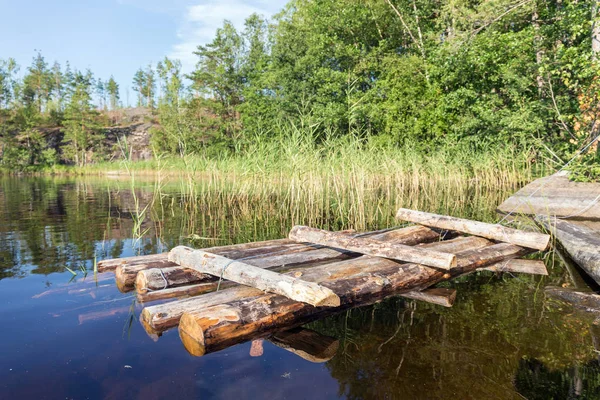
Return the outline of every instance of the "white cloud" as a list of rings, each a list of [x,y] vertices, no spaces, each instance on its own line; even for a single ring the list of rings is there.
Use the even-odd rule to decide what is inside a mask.
[[[229,20],[239,30],[243,29],[245,19],[253,13],[257,13],[269,18],[283,8],[288,0],[274,0],[270,1],[260,0],[256,1],[232,0],[206,0],[187,7],[186,11],[177,34],[179,41],[171,50],[169,57],[181,60],[183,72],[187,73],[193,70],[198,59],[193,53],[199,45],[209,43],[214,37],[216,30],[222,26],[224,20]]]

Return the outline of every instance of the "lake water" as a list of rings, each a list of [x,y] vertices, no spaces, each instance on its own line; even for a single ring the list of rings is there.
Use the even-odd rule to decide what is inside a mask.
[[[100,179],[0,177],[0,322],[0,399],[145,399],[182,398],[291,399],[535,399],[600,398],[600,368],[594,342],[599,336],[592,317],[544,296],[544,286],[574,285],[570,273],[555,252],[544,255],[550,277],[519,276],[482,272],[447,284],[459,292],[452,309],[393,297],[373,306],[356,308],[310,324],[306,327],[338,344],[335,356],[323,362],[310,362],[269,342],[245,343],[199,358],[188,355],[174,329],[157,339],[147,335],[138,320],[141,308],[130,293],[120,293],[110,278],[94,279],[93,261],[107,258],[160,252],[178,244],[202,247],[283,237],[294,223],[310,223],[333,229],[353,227],[375,229],[393,225],[393,210],[398,200],[378,207],[378,218],[356,221],[340,218],[340,199],[333,198],[301,213],[283,194],[240,196],[238,192],[185,192],[176,185],[158,192],[152,182],[136,184],[133,192],[127,182]],[[460,206],[450,207],[455,215],[493,221],[495,207],[514,187],[506,190],[465,187]],[[439,201],[448,197],[446,193],[427,193],[417,206],[430,211],[440,210]]]

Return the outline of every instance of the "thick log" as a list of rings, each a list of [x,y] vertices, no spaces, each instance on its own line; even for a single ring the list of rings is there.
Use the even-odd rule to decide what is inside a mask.
[[[515,245],[542,251],[548,248],[551,236],[536,232],[528,232],[507,227],[497,224],[492,224],[464,219],[400,208],[396,215],[397,219],[408,221],[436,228],[451,230],[474,235]]]
[[[273,294],[265,294],[184,313],[181,318],[179,326],[180,337],[186,348],[191,354],[199,356],[248,340],[255,334],[300,325],[345,309],[377,302],[387,296],[400,294],[415,290],[422,290],[441,281],[474,271],[479,268],[510,258],[517,257],[527,253],[526,249],[506,243],[501,243],[461,254],[458,260],[458,266],[447,272],[415,264],[403,264],[387,259],[366,256],[353,260],[353,268],[359,268],[362,272],[350,277],[344,276],[344,262],[311,269],[302,277],[307,280],[317,282],[335,292],[340,298],[342,307],[334,308],[315,307]],[[319,269],[323,270],[319,273],[314,273]]]
[[[308,282],[301,279],[260,268],[245,263],[220,256],[200,250],[196,250],[183,246],[177,246],[169,252],[169,260],[182,266],[202,273],[206,273],[272,293],[282,295],[294,300],[317,306],[328,306],[335,307],[340,305],[339,297],[330,290],[312,282]]]
[[[420,291],[414,291],[402,294],[400,296],[407,298],[427,302],[433,304],[440,305],[446,307],[452,307],[456,298],[456,293],[457,293],[455,289],[441,288],[430,288]]]
[[[289,238],[298,242],[307,242],[350,251],[356,252],[361,254],[392,259],[399,261],[419,263],[424,265],[448,270],[449,269],[456,266],[456,256],[452,254],[440,252],[398,244],[380,241],[371,238],[357,237],[351,237],[342,234],[304,226],[294,226],[289,234]]]
[[[135,285],[137,293],[146,293],[149,291],[158,291],[190,284],[196,283],[213,281],[217,279],[211,275],[200,273],[194,270],[183,268],[179,266],[174,267],[160,268],[156,268],[140,271],[137,275]]]
[[[163,259],[150,262],[130,265],[130,264],[119,265],[115,270],[115,279],[117,286],[120,290],[125,292],[133,289],[137,275],[140,271],[157,268],[168,268],[178,266],[174,263],[167,260],[169,259]]]
[[[542,275],[547,276],[548,274],[547,268],[542,260],[514,259],[510,259],[478,270],[484,270],[496,272],[501,272],[522,273],[534,275]]]
[[[358,257],[360,254],[339,249],[321,248],[313,250],[296,253],[270,255],[266,254],[262,257],[248,259],[244,261],[252,266],[278,271],[308,265],[314,266],[324,263]],[[146,276],[147,272],[139,271],[136,286],[138,293],[138,301],[145,302],[177,297],[197,295],[216,290],[217,282],[212,279],[213,283],[209,283],[210,280],[198,279],[191,279],[187,282],[191,285],[197,283],[192,287],[169,288],[161,291],[165,283],[163,278],[157,279],[158,275],[152,272],[152,277]],[[439,240],[439,234],[429,228],[421,226],[410,226],[412,227],[361,234],[378,240],[413,245]],[[180,268],[181,274],[186,269],[182,267],[174,267]],[[149,293],[142,288],[151,288]],[[453,248],[457,248],[455,243]]]
[[[555,215],[563,217],[570,216],[591,219],[600,219],[600,206],[593,206],[600,192],[600,183],[576,182],[571,182],[568,177],[568,172],[564,171],[556,174],[538,179],[528,184],[502,203],[497,209],[504,213],[513,213],[547,215]]]
[[[197,310],[262,294],[262,292],[255,289],[243,286],[239,286],[213,293],[206,294],[202,296],[145,307],[142,312],[142,318],[146,321],[146,326],[155,331],[164,331],[177,325],[184,312]],[[291,270],[288,274],[300,275],[305,274],[314,274],[336,278],[349,277],[363,272],[361,268],[363,256],[358,258],[310,268],[302,268]],[[488,240],[476,237],[462,238],[425,244],[421,246],[429,248],[457,254],[463,251],[476,249],[491,245]],[[170,291],[151,292],[146,295]],[[182,288],[193,290],[191,285]],[[206,291],[206,286],[198,289]]]
[[[162,253],[160,254],[155,254],[139,256],[125,257],[121,258],[111,259],[102,260],[97,263],[97,267],[99,272],[113,271],[120,265],[128,265],[143,264],[150,263],[156,261],[166,260],[168,256],[168,253]]]
[[[277,346],[292,353],[297,355],[306,360],[315,363],[322,363],[328,361],[334,357],[338,350],[340,341],[335,338],[323,335],[312,330],[298,327],[293,329],[274,333],[273,335],[268,338],[268,341]]]
[[[600,285],[600,234],[585,226],[576,224],[572,222],[554,218],[539,216],[535,219],[546,227],[555,237],[572,259],[591,277]]]
[[[544,289],[546,294],[552,297],[560,299],[580,309],[590,312],[600,313],[600,295],[590,292],[583,292],[572,289],[555,287],[548,286]]]

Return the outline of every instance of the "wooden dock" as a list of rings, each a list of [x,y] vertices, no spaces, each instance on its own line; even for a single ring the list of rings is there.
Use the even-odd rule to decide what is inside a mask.
[[[360,233],[352,231],[330,232],[308,227],[297,226],[291,230],[289,238],[195,250],[180,245],[167,253],[102,261],[97,264],[101,272],[114,271],[118,287],[124,291],[135,290],[139,301],[145,304],[140,319],[148,334],[157,335],[166,330],[177,327],[184,346],[193,355],[200,356],[246,341],[253,341],[252,351],[259,353],[262,345],[259,340],[266,339],[287,349],[315,360],[327,359],[336,346],[333,341],[310,332],[289,330],[311,321],[351,308],[371,304],[390,296],[400,296],[450,307],[457,294],[453,289],[433,287],[438,283],[479,270],[548,274],[542,261],[518,259],[523,256],[549,247],[550,236],[536,232],[525,232],[497,225],[401,209],[396,217],[419,224],[402,228]]]

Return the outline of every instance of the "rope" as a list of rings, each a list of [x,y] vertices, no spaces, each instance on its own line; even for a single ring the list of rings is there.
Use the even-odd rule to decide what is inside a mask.
[[[220,288],[221,283],[223,279],[223,275],[226,268],[231,264],[237,261],[241,260],[242,259],[234,260],[232,259],[223,266],[221,271],[217,287],[216,292],[218,292]]]

